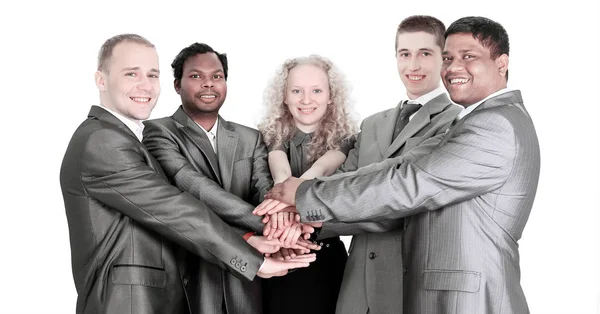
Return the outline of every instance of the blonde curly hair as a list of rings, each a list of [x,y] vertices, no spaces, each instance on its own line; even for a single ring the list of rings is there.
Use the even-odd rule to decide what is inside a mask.
[[[284,101],[287,87],[287,80],[290,70],[299,65],[309,64],[322,68],[327,75],[332,103],[327,108],[325,113],[312,137],[309,147],[308,160],[313,162],[329,150],[339,149],[342,141],[355,135],[357,131],[356,124],[350,116],[350,96],[350,89],[343,75],[332,63],[329,59],[318,55],[288,59],[284,62],[265,90],[264,99],[267,109],[265,119],[257,126],[268,146],[279,147],[285,142],[289,142],[293,138],[296,129],[293,117]]]

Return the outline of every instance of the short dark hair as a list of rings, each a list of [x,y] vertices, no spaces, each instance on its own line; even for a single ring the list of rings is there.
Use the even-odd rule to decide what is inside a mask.
[[[180,82],[182,78],[183,72],[183,66],[185,61],[189,58],[198,54],[215,53],[222,65],[224,74],[225,81],[228,77],[228,66],[227,55],[224,53],[219,53],[207,44],[197,42],[181,50],[172,63],[171,66],[173,70],[174,77],[176,82]]]
[[[102,71],[108,73],[108,62],[112,55],[114,49],[119,43],[124,42],[132,42],[144,45],[151,48],[156,48],[150,41],[143,37],[139,35],[135,34],[120,34],[107,39],[101,47],[98,56],[98,63],[97,70]]]
[[[446,31],[445,38],[451,35],[463,33],[472,34],[473,38],[479,41],[481,45],[489,50],[491,59],[494,60],[503,54],[509,55],[509,50],[510,48],[508,35],[504,27],[499,23],[487,18],[478,16],[470,16],[459,19],[451,24]],[[508,80],[508,69],[506,75],[506,80]]]
[[[405,18],[399,25],[396,34],[396,40],[395,47],[396,51],[398,50],[397,41],[398,36],[403,33],[408,32],[417,32],[422,31],[434,35],[436,39],[436,43],[442,51],[444,48],[445,39],[444,35],[445,29],[445,25],[438,19],[434,17],[425,15],[415,15]]]
[[[445,38],[453,34],[464,33],[469,33],[482,44],[482,46],[489,49],[491,58],[495,59],[503,54],[509,55],[509,40],[507,32],[502,25],[490,19],[483,17],[472,16],[462,18],[452,23],[447,30],[445,34]]]

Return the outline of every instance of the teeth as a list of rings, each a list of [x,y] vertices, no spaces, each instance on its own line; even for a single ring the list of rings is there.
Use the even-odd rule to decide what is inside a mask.
[[[135,97],[129,97],[133,100],[137,102],[149,102],[151,98]]]
[[[310,113],[314,111],[315,110],[317,109],[312,108],[314,109],[300,109],[301,112],[306,113]]]
[[[410,80],[417,81],[421,80],[425,77],[423,76],[409,76],[411,75],[408,76]]]
[[[217,97],[214,95],[201,95],[200,98],[208,98],[212,99]]]
[[[454,78],[456,79],[451,79],[450,82],[452,84],[461,84],[465,83],[469,81],[469,79],[459,78]]]

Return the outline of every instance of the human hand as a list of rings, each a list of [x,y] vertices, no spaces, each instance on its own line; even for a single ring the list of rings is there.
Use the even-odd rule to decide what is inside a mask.
[[[292,212],[296,213],[297,211],[295,207],[281,201],[273,199],[266,199],[253,210],[253,214],[263,216],[269,211],[273,211],[268,215],[274,214],[278,212]]]
[[[262,278],[270,278],[276,276],[282,276],[286,274],[289,270],[299,268],[308,267],[310,263],[316,260],[316,254],[312,253],[312,254],[297,255],[296,257],[285,260],[281,260],[271,257],[265,257],[265,261],[257,275]]]
[[[254,235],[248,238],[247,242],[256,249],[263,254],[274,253],[278,251],[282,247],[282,243],[277,239],[269,239],[264,236]]]
[[[263,229],[263,235],[270,239],[272,239],[277,233],[277,238],[282,234],[287,227],[291,226],[294,221],[300,222],[300,216],[292,212],[279,212],[272,215],[266,215],[262,221],[265,225]]]

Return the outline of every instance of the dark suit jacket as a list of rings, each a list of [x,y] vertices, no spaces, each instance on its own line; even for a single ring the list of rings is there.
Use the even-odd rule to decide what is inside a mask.
[[[250,230],[262,233],[263,224],[260,217],[251,213],[255,206],[262,201],[264,194],[273,186],[267,162],[267,152],[261,136],[257,130],[227,121],[219,117],[217,133],[217,156],[214,152],[209,140],[204,132],[180,107],[171,117],[146,121],[144,132],[144,143],[152,155],[157,159],[168,176],[176,186],[190,193],[210,206],[213,211],[229,224],[238,228],[240,236]],[[261,290],[258,281],[251,283],[244,282],[222,268],[205,260],[198,260],[199,267],[199,283],[198,305],[202,313],[219,313],[224,299],[227,313],[262,313]]]
[[[155,160],[127,127],[110,113],[98,106],[92,106],[88,117],[75,132],[69,144],[61,166],[60,178],[70,233],[73,274],[78,295],[77,313],[186,313],[190,312],[187,300],[190,292],[188,282],[191,270],[185,262],[187,254],[192,253],[214,261],[246,281],[252,281],[263,261],[262,255],[250,246],[203,203],[169,183]]]
[[[520,91],[509,91],[488,99],[452,126],[439,144],[428,154],[411,162],[403,162],[403,156],[359,169],[354,175],[333,176],[331,181],[308,181],[301,184],[297,192],[296,206],[303,219],[319,218],[316,221],[378,221],[412,216],[405,232],[402,243],[405,248],[403,257],[407,270],[404,282],[404,313],[485,313],[496,314],[529,313],[528,306],[520,282],[518,243],[530,213],[538,184],[540,165],[540,150],[533,122],[525,109]]]

